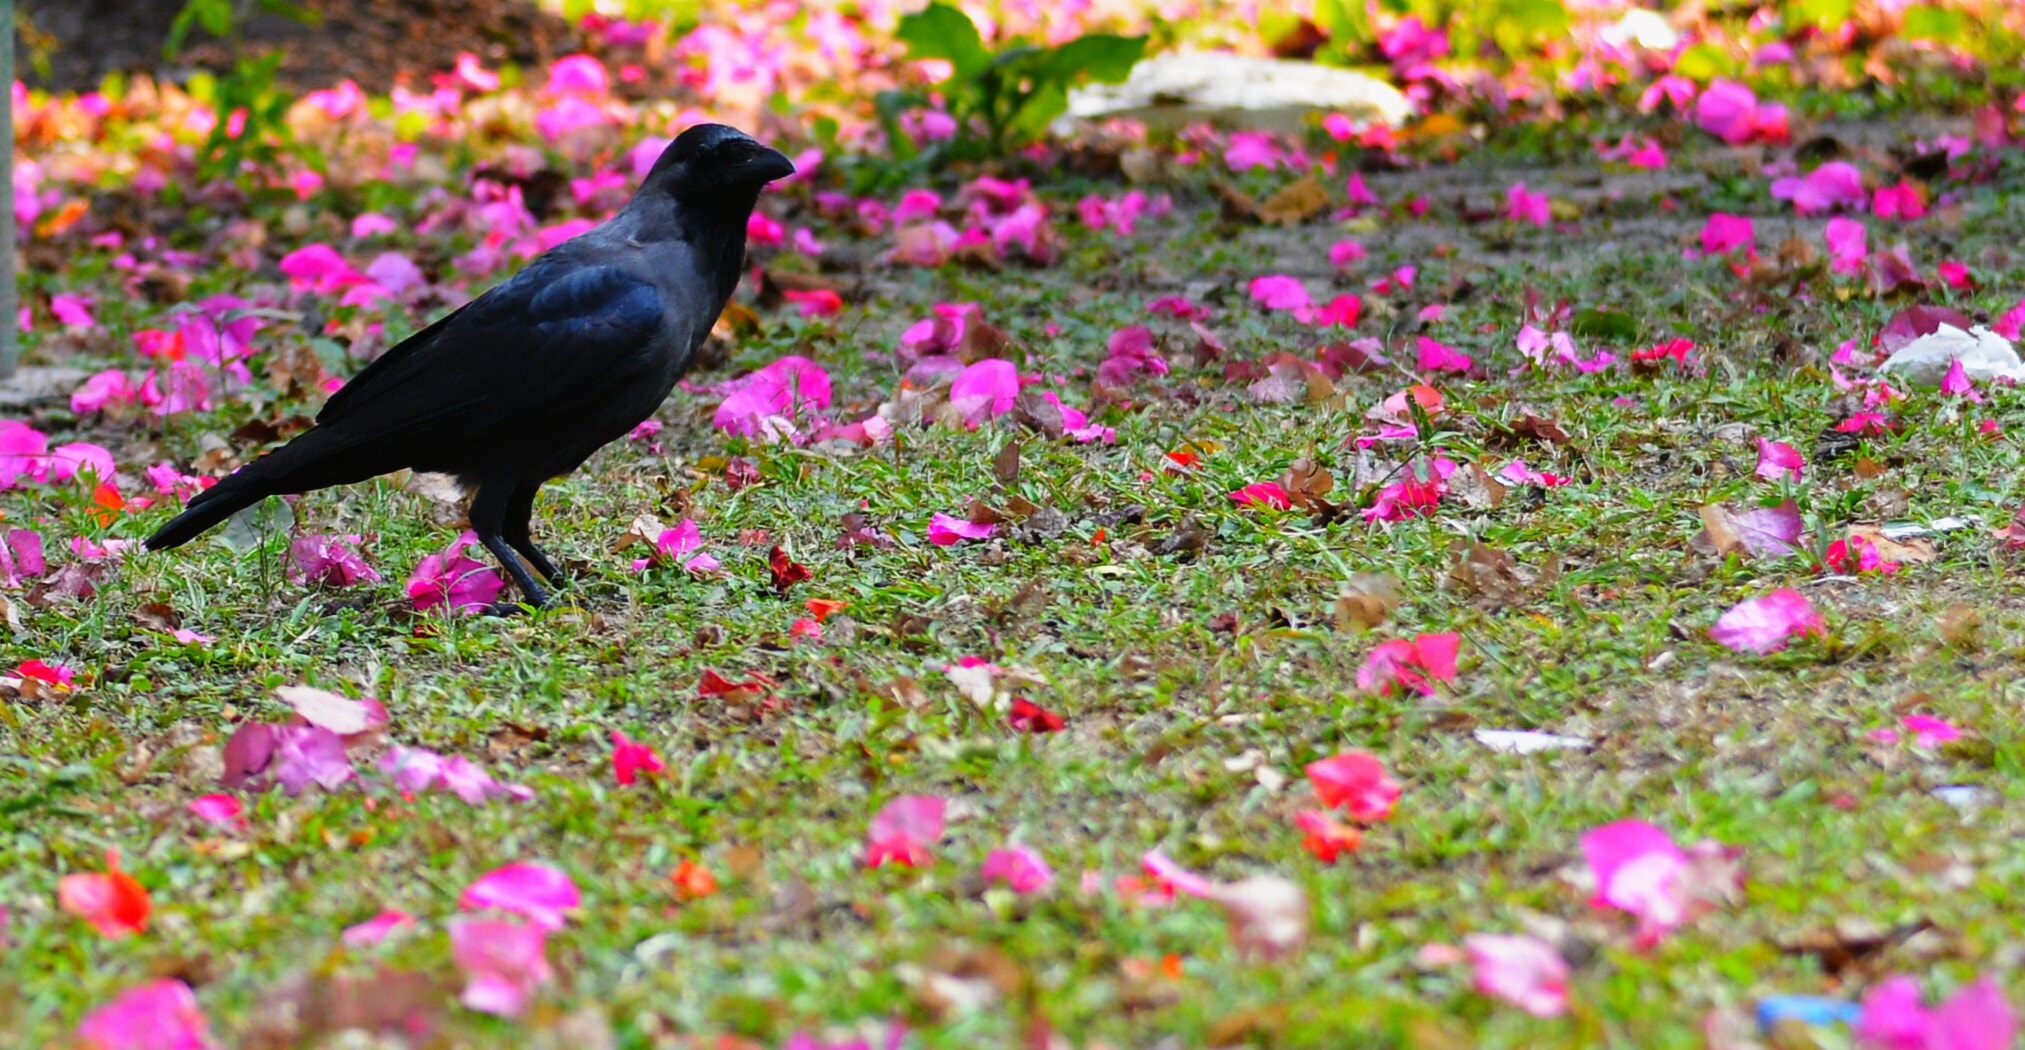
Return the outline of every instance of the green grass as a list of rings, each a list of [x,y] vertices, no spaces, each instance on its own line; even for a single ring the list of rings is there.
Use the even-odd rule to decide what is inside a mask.
[[[1420,303],[1454,304],[1432,334],[1489,364],[1490,378],[1441,382],[1452,409],[1429,443],[1493,469],[1516,455],[1573,483],[1381,528],[1235,507],[1223,494],[1311,457],[1350,485],[1363,411],[1407,382],[1399,373],[1347,377],[1341,406],[1255,405],[1213,365],[1176,372],[1101,420],[1118,428],[1115,446],[1048,442],[1002,420],[974,431],[903,425],[897,447],[855,454],[731,443],[707,425],[713,400],[679,393],[664,410],[663,455],[623,441],[545,492],[536,535],[576,576],[559,609],[513,620],[416,617],[401,590],[408,569],[453,536],[455,515],[383,482],[305,497],[293,513],[315,531],[361,532],[383,582],[334,593],[284,583],[287,532],[128,559],[91,600],[31,604],[15,591],[9,657],[63,660],[90,680],[65,700],[0,699],[1,893],[10,913],[0,974],[0,1030],[25,1047],[60,1039],[83,1011],[152,975],[184,976],[229,1045],[253,1040],[287,982],[362,979],[379,967],[456,987],[442,922],[475,877],[513,859],[556,863],[584,889],[583,913],[550,941],[557,978],[524,1022],[495,1021],[426,994],[452,1045],[572,1045],[569,1025],[608,1025],[621,1047],[727,1033],[775,1046],[792,1032],[902,1018],[926,1048],[1010,1045],[1041,1016],[1078,1046],[1701,1046],[1704,1016],[1776,992],[1846,994],[1891,971],[1928,975],[1938,989],[2009,966],[2020,935],[2021,734],[2011,691],[2025,634],[2025,588],[1988,533],[2021,504],[2018,395],[1997,389],[1980,409],[1915,392],[1900,410],[1906,430],[1840,460],[1813,456],[1814,436],[1839,416],[1825,358],[1844,338],[1865,341],[1898,304],[1838,296],[1826,275],[1800,273],[1745,292],[1721,263],[1678,258],[1710,204],[1698,186],[1674,193],[1680,218],[1655,223],[1649,197],[1597,206],[1570,233],[1387,219],[1365,235],[1368,277],[1417,263],[1419,289],[1356,330],[1406,339]],[[1148,297],[1205,284],[1234,359],[1313,350],[1312,334],[1244,302],[1249,277],[1284,269],[1324,289],[1326,226],[1277,231],[1222,226],[1200,185],[1182,184],[1177,215],[1127,240],[1091,236],[1060,215],[1068,250],[1051,270],[877,274],[869,296],[831,323],[773,316],[735,347],[734,370],[802,352],[831,369],[846,420],[893,394],[896,333],[938,299],[973,299],[1025,344],[1029,370],[1091,368]],[[182,806],[213,787],[215,750],[238,718],[283,719],[273,687],[304,682],[384,701],[394,741],[470,755],[538,796],[474,809],[444,793],[403,801],[380,789],[247,796],[248,829],[226,835],[198,826]],[[1714,560],[1689,549],[1702,503],[1768,499],[1740,425],[1809,452],[1806,480],[1790,488],[1812,526],[1963,515],[1977,526],[1939,536],[1935,560],[1884,578],[1822,578],[1801,560]],[[1741,904],[1702,917],[1646,953],[1573,883],[1583,830],[1629,816],[1741,847],[1751,882]],[[1083,871],[1129,875],[1151,847],[1218,878],[1277,872],[1304,887],[1314,907],[1306,949],[1278,963],[1239,957],[1208,904],[1139,909],[1077,888]],[[1525,292],[1630,313],[1644,346],[1681,332],[1701,345],[1702,375],[1507,375]],[[1539,1021],[1471,991],[1467,971],[1419,967],[1421,945],[1546,926],[1577,962],[1570,1016]],[[1396,816],[1334,867],[1303,852],[1290,816],[1311,804],[1300,766],[1347,747],[1375,750],[1408,787]],[[1968,191],[1960,221],[1907,227],[1917,261],[1968,260],[1986,289],[1970,305],[2000,313],[2020,286],[1998,253],[2025,235],[2013,170]],[[156,903],[145,935],[109,942],[55,909],[54,882],[117,847]],[[1704,634],[1720,611],[1778,586],[1798,586],[1828,616],[1830,635],[1764,658],[1729,654]],[[948,796],[953,822],[929,869],[863,871],[858,859],[870,814],[902,792]],[[1377,639],[1460,631],[1462,674],[1432,697],[1364,695],[1353,677]],[[1070,720],[1063,734],[1020,736],[955,692],[941,665],[974,654],[1043,678],[1024,693]],[[688,508],[722,574],[632,573],[609,547],[638,512],[678,520]],[[1016,498],[1059,511],[1067,527],[941,548],[926,543],[929,514]],[[1472,538],[1560,577],[1509,598],[1471,594],[1448,578],[1455,554]],[[1851,918],[1932,929],[1835,972],[1796,945]],[[1059,872],[1054,890],[1030,900],[982,887],[976,864],[1010,837],[1038,846]],[[1394,574],[1404,601],[1374,633],[1338,631],[1329,608],[1353,572]],[[1863,734],[1915,709],[1964,724],[1970,739],[1930,753],[1871,745]],[[1571,731],[1597,740],[1588,752],[1500,756],[1471,741],[1473,727]],[[773,676],[780,705],[753,717],[696,694],[703,670]],[[239,404],[167,426],[159,448],[182,463],[250,414]],[[655,745],[668,775],[628,789],[610,780],[611,729]],[[422,929],[379,949],[345,949],[338,931],[390,906],[416,913]],[[1563,424],[1569,443],[1496,448],[1492,425],[1524,407]],[[50,411],[44,430],[117,444],[123,467],[147,464],[145,430],[105,432]],[[181,647],[132,620],[143,603],[165,602],[216,643]],[[822,645],[790,644],[788,626],[816,596],[849,602]],[[8,521],[85,520],[40,487],[0,495]],[[719,894],[678,904],[666,876],[684,858],[718,874]],[[813,580],[776,595],[764,562],[774,542],[811,568]],[[755,461],[761,482],[732,493],[704,467],[729,453]],[[841,519],[863,512],[895,545],[840,549]],[[1966,602],[1984,621],[1975,646],[1945,638],[1937,619]],[[965,1010],[934,973],[999,973]],[[1189,442],[1214,449],[1196,473],[1163,474],[1161,453]],[[1929,794],[1943,783],[1984,786],[1987,804],[1963,814]],[[995,484],[992,459],[1009,439],[1023,444],[1018,479]],[[1527,184],[1573,196],[1575,169],[1532,169]],[[1189,521],[1210,537],[1196,554],[1158,552]],[[1464,174],[1481,201],[1510,181],[1488,165]],[[143,536],[165,512],[122,518],[109,534]],[[1417,185],[1398,175],[1372,180],[1387,201]],[[1173,954],[1180,978],[1132,976]],[[136,304],[111,308],[115,326],[146,321]],[[70,528],[43,523],[55,554]]]

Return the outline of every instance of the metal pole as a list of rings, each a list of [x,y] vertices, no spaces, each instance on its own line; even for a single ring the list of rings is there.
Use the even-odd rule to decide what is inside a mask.
[[[14,0],[0,0],[0,128],[5,135],[4,160],[0,160],[0,381],[10,377],[15,371],[19,350],[17,273],[16,268],[16,227],[13,178],[15,145],[13,102],[13,86],[15,82],[15,35]]]

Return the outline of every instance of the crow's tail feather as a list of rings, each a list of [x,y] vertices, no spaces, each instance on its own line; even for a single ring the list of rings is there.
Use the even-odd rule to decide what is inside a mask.
[[[251,462],[190,500],[184,511],[145,540],[147,549],[159,550],[177,547],[190,541],[234,514],[271,495],[299,493],[358,481],[399,468],[367,463],[328,431],[312,428],[286,445]]]

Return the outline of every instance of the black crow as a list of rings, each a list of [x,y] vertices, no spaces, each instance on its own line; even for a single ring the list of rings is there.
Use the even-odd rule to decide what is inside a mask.
[[[655,413],[684,373],[732,294],[743,267],[748,222],[762,187],[795,171],[788,158],[729,126],[706,124],[687,129],[664,150],[631,200],[609,221],[544,253],[519,273],[392,348],[330,397],[312,428],[218,482],[145,542],[150,549],[175,548],[269,495],[295,493],[357,482],[405,468],[454,476],[472,496],[469,525],[536,607],[549,600],[526,566],[554,581],[558,570],[531,541],[530,520],[538,487],[569,471]]]

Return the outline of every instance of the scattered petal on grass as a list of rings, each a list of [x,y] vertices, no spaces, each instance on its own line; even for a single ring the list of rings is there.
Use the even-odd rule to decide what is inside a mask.
[[[355,548],[363,539],[358,535],[307,534],[292,540],[290,551],[290,564],[286,575],[291,583],[336,587],[345,587],[364,582],[378,582],[381,577]]]
[[[1757,442],[1758,457],[1755,469],[1755,475],[1769,481],[1789,480],[1799,482],[1805,461],[1801,453],[1790,444],[1759,438]]]
[[[416,919],[407,912],[389,909],[381,912],[371,918],[348,927],[342,931],[341,938],[345,944],[355,946],[366,946],[378,944],[399,930],[412,929],[416,926]]]
[[[418,613],[442,607],[457,613],[473,613],[495,601],[506,582],[492,567],[470,556],[467,549],[477,543],[476,533],[467,531],[445,550],[424,557],[408,580],[406,591]]]
[[[1433,692],[1432,683],[1453,681],[1456,676],[1460,635],[1453,633],[1423,633],[1410,640],[1396,639],[1380,643],[1371,653],[1357,675],[1357,684],[1362,691],[1388,696],[1398,688],[1425,695]]]
[[[1062,716],[1039,705],[1024,697],[1014,697],[1011,703],[1008,719],[1009,726],[1016,730],[1029,733],[1046,733],[1059,732],[1065,728],[1066,722]]]
[[[614,778],[621,785],[631,785],[643,773],[650,775],[658,774],[664,771],[665,763],[652,747],[632,740],[621,731],[613,730],[612,735],[613,748],[612,759]]]
[[[385,707],[375,700],[354,700],[326,690],[303,686],[282,686],[276,689],[276,694],[306,722],[344,737],[384,727],[389,720]]]
[[[241,801],[234,795],[219,793],[200,796],[187,804],[187,809],[200,820],[217,827],[240,827],[246,824]]]
[[[1508,1001],[1536,1017],[1559,1016],[1567,1011],[1569,966],[1552,946],[1535,936],[1476,934],[1465,938],[1465,949],[1474,972],[1474,982],[1480,992]]]
[[[1784,649],[1794,637],[1825,633],[1825,622],[1804,595],[1794,590],[1782,588],[1762,597],[1743,601],[1722,615],[1710,630],[1710,637],[1731,650],[1763,655]]]
[[[921,867],[933,861],[930,848],[940,841],[944,828],[945,799],[937,796],[904,795],[894,799],[881,808],[872,820],[867,836],[864,863],[867,868],[876,868],[889,863],[904,867]]]
[[[1707,840],[1682,849],[1662,829],[1640,820],[1625,820],[1593,829],[1582,836],[1581,847],[1596,883],[1595,906],[1622,909],[1638,918],[1638,944],[1648,947],[1685,922],[1695,910],[1736,899],[1743,880],[1737,849]]]
[[[472,883],[460,897],[460,907],[469,911],[494,908],[526,916],[537,928],[554,929],[563,927],[568,913],[580,906],[581,896],[573,880],[559,869],[544,864],[516,861],[496,869]]]
[[[547,928],[539,924],[461,917],[448,921],[453,958],[468,980],[459,1000],[469,1009],[509,1017],[519,1017],[537,988],[553,976],[545,955]]]
[[[1344,810],[1352,819],[1366,823],[1389,818],[1402,791],[1401,785],[1388,774],[1379,758],[1369,752],[1350,751],[1310,763],[1305,770],[1318,798],[1325,807]]]
[[[1931,1010],[1925,1008],[1917,981],[1901,974],[1880,982],[1864,997],[1855,1027],[1859,1045],[1877,1050],[2010,1050],[2017,1035],[2016,1015],[1996,981],[1984,976],[1960,989]]]
[[[671,872],[670,881],[679,897],[685,900],[699,899],[716,893],[719,887],[716,877],[709,869],[692,860],[684,859]]]
[[[981,876],[986,882],[1003,881],[1015,892],[1023,894],[1038,892],[1047,888],[1053,882],[1054,872],[1038,852],[1025,845],[1015,843],[989,852],[982,865]]]
[[[973,522],[936,511],[932,516],[927,532],[929,541],[936,546],[949,546],[965,540],[979,540],[987,538],[996,530],[996,525]]]
[[[58,882],[58,903],[65,912],[85,920],[106,937],[117,939],[143,931],[151,911],[150,895],[139,882],[121,868],[118,850],[108,850],[106,854],[107,871],[100,873],[85,873],[62,876]]]
[[[77,1039],[82,1050],[210,1050],[213,1046],[208,1025],[189,986],[182,979],[164,978],[130,989],[85,1015],[77,1029]]]
[[[1328,810],[1303,810],[1295,815],[1294,823],[1303,833],[1302,846],[1324,863],[1334,863],[1341,854],[1357,851],[1362,842],[1362,834],[1357,828],[1339,823]]]
[[[1227,498],[1240,505],[1279,510],[1286,510],[1292,507],[1291,496],[1276,482],[1257,482],[1228,493]]]

